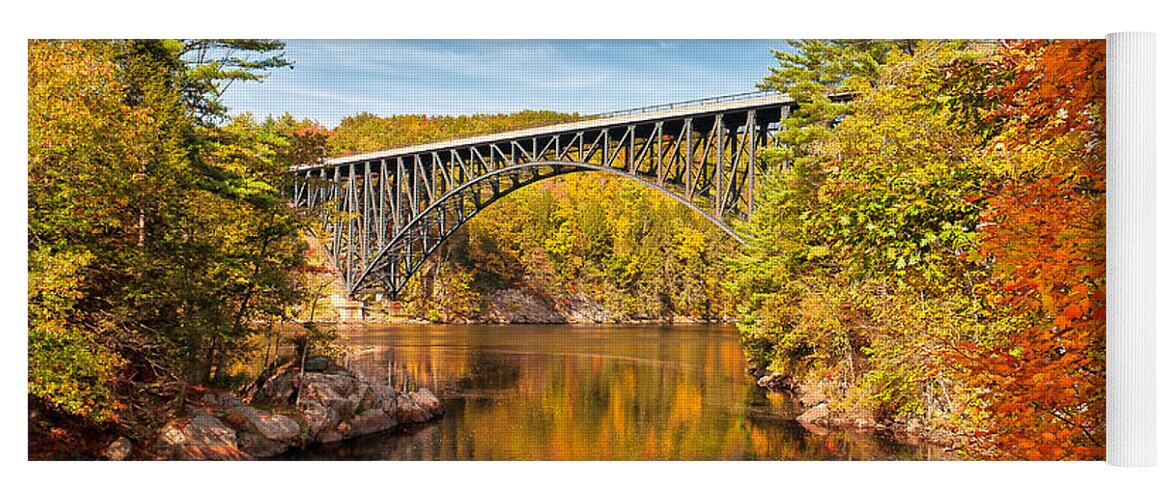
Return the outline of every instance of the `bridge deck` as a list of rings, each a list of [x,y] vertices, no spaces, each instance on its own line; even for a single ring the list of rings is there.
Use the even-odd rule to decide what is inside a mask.
[[[317,169],[323,166],[342,165],[385,158],[389,158],[510,140],[576,132],[584,130],[645,122],[669,118],[754,109],[791,103],[795,101],[786,95],[769,93],[764,95],[756,94],[752,97],[730,100],[715,99],[690,103],[670,104],[626,112],[612,113],[576,121],[443,141],[409,146],[375,152],[325,159],[322,164],[290,166],[292,172]]]

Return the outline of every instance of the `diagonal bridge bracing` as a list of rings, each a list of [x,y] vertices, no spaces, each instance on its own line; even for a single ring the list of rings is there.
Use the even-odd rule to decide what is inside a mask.
[[[754,211],[755,181],[764,165],[759,158],[760,148],[772,145],[781,121],[796,104],[787,96],[770,93],[753,93],[611,113],[573,122],[394,149],[375,153],[328,159],[319,164],[290,167],[292,197],[296,206],[316,210],[320,217],[318,234],[351,295],[366,293],[397,294],[430,254],[465,222],[494,201],[524,186],[565,173],[594,170],[623,176],[658,190],[687,205],[738,240],[744,241],[728,224],[733,219],[744,219]]]

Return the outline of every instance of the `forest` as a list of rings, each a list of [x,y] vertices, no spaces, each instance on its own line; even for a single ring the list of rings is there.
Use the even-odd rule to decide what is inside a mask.
[[[819,389],[836,412],[866,411],[952,432],[966,440],[962,453],[973,458],[1069,460],[1102,459],[1105,447],[1105,45],[1101,40],[935,41],[794,40],[756,86],[797,98],[800,108],[785,118],[777,146],[764,151],[755,212],[736,229],[750,240],[744,247],[683,205],[628,180],[595,172],[568,174],[523,189],[486,209],[458,232],[410,283],[403,300],[412,316],[438,322],[475,319],[496,290],[520,287],[554,302],[586,297],[601,304],[616,321],[692,319],[736,322],[749,362]],[[257,80],[292,63],[281,56],[282,42],[271,40],[30,41],[29,45],[28,230],[28,403],[79,429],[144,438],[178,410],[191,387],[239,385],[235,368],[268,348],[276,323],[301,319],[325,270],[309,255],[310,218],[284,201],[285,166],[456,136],[583,118],[549,111],[463,116],[351,116],[332,129],[292,116],[231,115],[219,98],[229,82]],[[829,100],[830,92],[850,92],[849,101]]]

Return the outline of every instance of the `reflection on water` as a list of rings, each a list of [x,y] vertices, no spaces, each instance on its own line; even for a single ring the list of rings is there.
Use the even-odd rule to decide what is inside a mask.
[[[391,432],[299,452],[291,459],[492,460],[700,460],[751,459],[784,460],[934,459],[944,457],[936,447],[900,443],[867,433],[839,431],[816,435],[799,426],[791,400],[757,388],[745,373],[745,360],[734,328],[726,326],[536,326],[368,325],[348,327],[347,335],[354,350],[350,368],[401,386],[405,383],[433,389],[448,407],[445,418],[402,432]]]

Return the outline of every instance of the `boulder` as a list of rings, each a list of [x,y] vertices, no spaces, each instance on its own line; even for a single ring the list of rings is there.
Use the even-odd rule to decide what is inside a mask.
[[[831,416],[827,404],[821,403],[807,410],[796,418],[797,421],[803,423],[816,423],[821,424],[827,422]]]
[[[237,447],[243,452],[255,458],[265,458],[275,456],[285,452],[290,448],[290,443],[286,441],[279,441],[268,439],[256,431],[242,429],[237,431]]]
[[[189,419],[169,421],[161,430],[155,445],[156,454],[163,458],[182,460],[246,460],[252,458],[237,447],[237,433],[217,418],[203,411],[195,411]]]
[[[225,408],[234,408],[243,406],[243,403],[235,396],[229,393],[211,392],[206,392],[198,399],[206,406]]]
[[[285,369],[270,377],[253,392],[248,400],[253,404],[259,404],[275,406],[289,406],[295,403],[299,385],[299,372],[295,369]]]
[[[339,420],[336,412],[327,406],[318,401],[311,400],[309,401],[302,401],[297,407],[301,414],[306,427],[306,437],[311,441],[318,440],[322,432],[328,429],[335,428]]]
[[[332,443],[344,440],[348,437],[350,426],[345,422],[338,422],[335,427],[322,429],[316,436],[316,442],[323,443]]]
[[[104,450],[103,455],[106,459],[113,461],[123,461],[130,457],[132,450],[132,445],[130,440],[125,437],[120,437],[115,440]]]
[[[242,406],[242,413],[248,424],[259,434],[268,440],[282,442],[291,442],[300,436],[300,425],[293,418],[274,412],[259,410],[250,406]]]
[[[199,400],[202,404],[198,407],[201,411],[214,416],[222,423],[236,432],[236,448],[253,457],[268,457],[280,454],[288,450],[290,446],[300,444],[301,426],[296,420],[288,416],[246,405],[230,393],[213,393],[205,393]]]
[[[440,401],[427,389],[423,388],[417,391],[400,395],[397,400],[397,421],[405,423],[418,423],[427,421],[443,414],[444,410]]]
[[[362,412],[354,417],[351,422],[351,432],[355,436],[367,435],[392,429],[399,424],[392,414],[388,413],[379,407]]]
[[[414,392],[410,392],[405,396],[410,398],[412,408],[418,412],[418,415],[411,419],[410,422],[424,422],[433,418],[443,415],[444,411],[443,403],[440,403],[438,398],[431,391],[424,389],[420,389]]]
[[[304,372],[324,372],[329,368],[330,362],[329,358],[322,356],[312,356],[305,360],[304,365]]]
[[[777,372],[768,372],[757,381],[757,385],[773,391],[793,390],[794,386],[794,382],[792,378],[787,375]]]
[[[427,389],[399,394],[386,384],[375,384],[351,372],[327,367],[327,371],[300,373],[296,367],[286,367],[254,389],[249,400],[251,405],[245,404],[229,393],[204,393],[192,409],[190,417],[169,422],[161,430],[153,449],[160,458],[190,460],[235,460],[279,455],[292,447],[312,443],[328,443],[392,429],[402,423],[420,423],[444,414],[442,403]],[[128,456],[129,441],[125,442],[128,451],[123,452],[112,443],[109,457]],[[287,414],[258,408],[252,405],[272,406]]]

